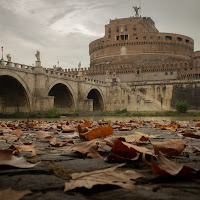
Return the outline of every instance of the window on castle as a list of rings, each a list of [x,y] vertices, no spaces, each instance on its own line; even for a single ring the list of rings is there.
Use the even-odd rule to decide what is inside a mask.
[[[111,28],[109,27],[108,33],[111,33]]]
[[[111,38],[111,34],[110,35],[109,33],[108,38]]]
[[[173,75],[173,72],[170,72],[170,75]]]
[[[117,32],[119,32],[119,26],[117,26],[116,31]]]
[[[139,69],[138,71],[137,69],[137,75],[141,74],[140,73]]]
[[[138,34],[135,32],[134,31],[133,36],[136,36]]]
[[[119,36],[116,36],[116,40],[119,40]]]
[[[138,37],[135,38],[138,39]]]
[[[161,36],[158,36],[158,39],[161,39]]]
[[[121,35],[121,40],[124,40],[125,39],[124,35]]]
[[[134,32],[135,31],[137,30],[136,25],[133,26],[133,27]]]
[[[128,28],[126,24],[125,27],[125,31],[128,31]]]
[[[177,39],[178,41],[182,41],[182,38],[178,37]]]
[[[125,40],[128,40],[128,35],[125,35]]]
[[[170,36],[165,36],[165,40],[172,40],[172,37]]]
[[[188,39],[185,40],[187,44],[188,42],[189,44],[189,40]]]
[[[143,39],[146,39],[146,36],[144,36]]]
[[[168,74],[168,72],[165,72],[166,77]]]

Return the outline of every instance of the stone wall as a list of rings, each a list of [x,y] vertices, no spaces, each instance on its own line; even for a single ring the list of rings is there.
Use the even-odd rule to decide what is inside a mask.
[[[175,108],[175,104],[177,100],[182,101],[186,100],[190,106],[190,109],[197,110],[195,109],[200,109],[200,81],[166,81],[168,82],[162,81],[164,82],[150,82],[146,83],[134,84],[129,85],[136,95],[142,96],[148,103],[148,101],[152,102],[158,106],[159,106],[164,110],[171,110]]]

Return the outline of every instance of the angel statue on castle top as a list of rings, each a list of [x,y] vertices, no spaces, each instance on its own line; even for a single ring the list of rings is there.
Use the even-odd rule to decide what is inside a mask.
[[[138,12],[140,11],[138,10],[142,8],[135,6],[133,6],[133,7],[135,11],[137,16],[139,13]]]

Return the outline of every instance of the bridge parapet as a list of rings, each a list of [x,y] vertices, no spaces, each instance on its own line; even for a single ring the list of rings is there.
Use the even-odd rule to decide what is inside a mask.
[[[84,81],[87,83],[98,85],[105,86],[107,86],[107,82],[93,79],[91,78],[85,77]]]

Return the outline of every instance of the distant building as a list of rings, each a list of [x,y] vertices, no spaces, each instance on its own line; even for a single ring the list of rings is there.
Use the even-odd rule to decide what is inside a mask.
[[[105,80],[106,76],[106,73],[111,75],[114,71],[121,82],[155,81],[183,79],[200,79],[200,51],[194,52],[194,42],[192,38],[180,34],[162,33],[158,31],[153,20],[149,17],[142,17],[137,15],[134,17],[111,20],[109,24],[105,25],[105,36],[90,43],[89,47],[90,61],[90,65],[89,69],[85,70],[85,73],[92,78],[100,80]]]

